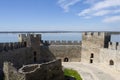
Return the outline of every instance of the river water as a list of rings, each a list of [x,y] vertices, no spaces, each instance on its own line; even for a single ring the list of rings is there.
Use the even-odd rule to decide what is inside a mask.
[[[53,33],[55,34],[51,33],[44,33],[46,34],[42,34],[42,40],[59,40],[63,41],[61,40],[72,41],[81,41],[82,39],[81,33]],[[0,42],[18,42],[18,34],[16,33],[5,33],[3,34],[4,33],[0,34]],[[111,38],[111,42],[120,42],[120,35],[112,35]]]

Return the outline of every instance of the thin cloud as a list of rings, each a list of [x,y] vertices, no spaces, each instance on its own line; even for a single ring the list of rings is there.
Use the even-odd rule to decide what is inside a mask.
[[[86,18],[86,16],[88,16],[92,17],[96,16],[100,17],[101,16],[106,17],[106,15],[111,17],[111,15],[116,15],[117,16],[120,12],[120,8],[119,10],[120,6],[120,0],[103,0],[98,2],[94,2],[94,0],[92,1],[95,3],[88,8],[83,10],[79,13],[78,12],[78,16],[82,16]],[[113,21],[118,20],[115,16],[115,19],[113,20],[114,19],[110,20]],[[105,21],[106,23],[108,21],[109,22],[106,18]]]
[[[120,9],[116,10],[115,9],[114,13],[120,13]]]
[[[103,10],[99,11],[93,14],[95,16],[103,16],[108,14],[112,11],[108,10]]]
[[[88,8],[84,10],[77,15],[82,16],[88,15],[94,12],[101,10],[108,9],[109,11],[109,8],[113,7],[111,8],[116,8],[120,7],[120,0],[106,0],[98,2],[89,8]]]
[[[120,16],[111,16],[113,17],[108,17],[103,20],[103,22],[107,23],[116,22],[120,22]]]
[[[82,3],[87,4],[91,4],[91,5],[99,1],[100,0],[86,0]]]
[[[112,22],[119,21],[120,7],[120,0],[83,0],[85,1],[81,2],[81,5],[86,5],[89,7],[84,9],[79,13],[78,12],[78,16],[81,16],[85,18],[86,19],[90,19],[96,17],[102,17],[103,19],[102,21],[106,23]],[[69,12],[71,6],[73,6],[77,3],[81,1],[82,0],[58,0],[58,3],[60,7],[64,9],[65,12]]]
[[[79,2],[81,0],[58,0],[58,4],[59,4],[61,8],[63,8],[65,12],[68,12],[70,7],[71,6],[72,6]]]
[[[116,14],[120,13],[120,9],[114,10],[116,9],[112,10],[101,10],[94,13],[93,12],[93,16],[103,16],[111,14]]]

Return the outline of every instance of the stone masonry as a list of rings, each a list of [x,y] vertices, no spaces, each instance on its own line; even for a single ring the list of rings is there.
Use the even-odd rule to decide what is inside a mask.
[[[0,73],[2,74],[3,71],[5,77],[2,77],[6,80],[49,80],[63,80],[63,76],[61,64],[61,61],[63,61],[66,62],[76,62],[91,63],[89,64],[95,63],[93,64],[98,63],[103,64],[109,67],[118,71],[120,71],[120,43],[118,42],[110,42],[111,37],[111,33],[105,32],[86,32],[82,33],[82,41],[45,41],[41,40],[41,35],[39,34],[20,34],[18,38],[19,40],[19,42],[12,43],[0,43]],[[47,71],[44,73],[43,75],[43,71]],[[56,59],[60,59],[62,60],[58,60]],[[16,76],[15,78],[13,77]],[[37,77],[40,76],[39,78]]]
[[[10,46],[8,45],[9,43],[6,43],[2,44],[1,42],[0,62],[0,71],[1,75],[0,79],[3,78],[5,80],[52,80],[64,80],[64,78],[61,64],[61,60],[57,60],[53,54],[49,49],[49,47],[41,43],[41,35],[37,34],[21,34],[23,35],[19,35],[19,41],[21,42],[15,43],[10,43],[11,45]],[[2,76],[2,71],[4,74],[4,76]],[[16,45],[12,45],[14,44]],[[36,66],[37,64],[37,68]]]
[[[61,62],[60,60],[54,60],[52,61],[40,64],[36,64],[24,65],[23,67],[18,70],[16,70],[16,69],[13,65],[13,64],[9,62],[5,62],[4,65],[4,70],[3,68],[5,75],[5,80],[64,80],[64,77],[62,69]]]

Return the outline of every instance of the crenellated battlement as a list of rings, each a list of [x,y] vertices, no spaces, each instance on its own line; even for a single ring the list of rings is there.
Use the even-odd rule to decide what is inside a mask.
[[[109,42],[109,49],[120,50],[120,42]]]
[[[56,40],[50,40],[52,41],[46,40],[48,41],[43,41],[43,43],[47,43],[51,45],[81,45],[81,41],[68,41],[64,40],[60,41],[62,40],[58,40],[54,41]]]
[[[42,35],[40,34],[19,34],[19,38],[20,36],[24,37],[22,36],[26,37],[30,36],[31,37],[40,37]]]
[[[41,39],[41,34],[19,34],[19,38],[18,36],[19,40],[19,42],[24,42],[25,40],[25,42],[31,38],[32,39]]]
[[[101,36],[105,33],[103,32],[86,32],[82,33],[84,36]]]
[[[13,42],[15,43],[11,42],[9,43],[0,43],[0,52],[5,51],[16,49],[26,47],[26,42]]]
[[[36,38],[39,37],[40,39],[41,35],[42,34],[27,34],[26,37],[30,37],[29,36],[32,38]]]

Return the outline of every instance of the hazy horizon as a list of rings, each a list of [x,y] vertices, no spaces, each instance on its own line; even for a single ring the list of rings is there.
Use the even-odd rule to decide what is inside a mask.
[[[81,33],[44,33],[46,34],[42,34],[42,40],[52,40],[59,41],[57,40],[63,41],[61,40],[72,41],[81,41],[82,39]],[[18,34],[14,34],[10,33],[9,34],[7,33],[5,34],[0,34],[0,43],[5,42],[18,42]],[[120,42],[120,35],[112,35],[111,38],[111,42]]]

